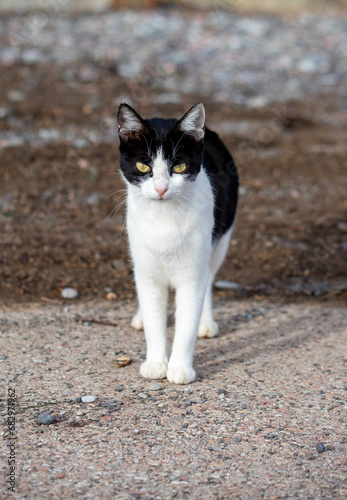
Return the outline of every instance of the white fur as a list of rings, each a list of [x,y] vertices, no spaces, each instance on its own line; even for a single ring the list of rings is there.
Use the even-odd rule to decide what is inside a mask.
[[[168,175],[167,166],[160,150],[153,164],[153,176],[138,186],[128,183],[127,212],[127,226],[140,308],[132,323],[135,328],[144,327],[147,345],[147,353],[146,362],[142,364],[140,372],[145,378],[160,379],[166,376],[171,383],[186,384],[195,380],[195,372],[193,368],[193,354],[198,331],[200,336],[214,336],[217,330],[212,315],[211,288],[214,275],[224,257],[230,232],[220,240],[211,259],[213,249],[211,239],[213,224],[213,194],[206,172],[202,169],[194,182],[184,180],[184,176],[179,174]],[[175,288],[176,295],[175,333],[171,356],[168,356],[167,337],[167,303],[169,287]],[[168,188],[161,200],[156,190],[160,185]],[[209,289],[205,298],[207,284]],[[202,324],[198,327],[202,315]]]
[[[227,251],[232,231],[232,226],[219,240],[212,254],[209,269],[209,278],[204,303],[203,310],[199,326],[198,337],[215,337],[218,333],[218,326],[213,317],[212,289],[215,275],[224,259]]]
[[[119,128],[119,133],[121,134],[125,132],[133,132],[140,131],[142,128],[142,124],[140,120],[130,109],[125,108],[122,110],[123,118],[123,126]]]
[[[152,169],[153,175],[141,184],[142,195],[147,199],[158,200],[168,200],[182,194],[182,190],[185,184],[184,177],[182,174],[175,174],[169,175],[168,166],[163,156],[162,150],[160,149],[157,154],[156,158],[154,159]],[[161,196],[160,190],[167,189],[166,193]],[[159,209],[155,204],[156,210],[161,210],[160,207]],[[176,200],[178,204],[180,202]]]
[[[200,103],[191,108],[183,118],[180,124],[180,127],[182,131],[189,134],[193,134],[197,140],[201,140],[204,135],[205,111],[204,106]]]

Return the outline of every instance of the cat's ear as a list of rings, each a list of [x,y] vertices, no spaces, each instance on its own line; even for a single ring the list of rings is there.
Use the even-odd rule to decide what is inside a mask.
[[[126,141],[137,136],[146,132],[147,128],[146,124],[139,114],[130,106],[126,103],[122,103],[119,107],[117,114],[118,126],[118,130],[119,136],[121,140]]]
[[[177,126],[179,130],[194,137],[199,142],[204,136],[205,110],[203,104],[199,103],[190,108],[186,114],[178,121]]]

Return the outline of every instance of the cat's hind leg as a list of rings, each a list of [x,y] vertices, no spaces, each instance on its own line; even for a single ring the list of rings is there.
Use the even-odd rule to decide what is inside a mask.
[[[228,249],[232,227],[231,227],[219,240],[212,254],[210,264],[209,275],[209,279],[205,296],[203,310],[199,326],[198,337],[203,338],[210,338],[216,336],[218,333],[218,326],[213,317],[212,291],[214,278],[224,259]]]
[[[131,321],[131,326],[137,330],[143,330],[143,324],[141,311],[139,306],[137,313],[136,311],[136,313],[133,317]]]

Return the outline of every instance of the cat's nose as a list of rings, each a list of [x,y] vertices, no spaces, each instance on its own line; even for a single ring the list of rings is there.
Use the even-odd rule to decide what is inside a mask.
[[[167,191],[169,189],[166,187],[164,188],[156,188],[156,190],[160,197],[162,198]]]

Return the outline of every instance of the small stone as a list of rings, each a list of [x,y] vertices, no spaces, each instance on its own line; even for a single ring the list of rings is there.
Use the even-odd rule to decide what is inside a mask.
[[[154,383],[149,386],[149,390],[153,391],[157,391],[161,389],[162,389],[162,385],[158,383]]]
[[[4,107],[0,107],[0,119],[6,118],[10,113],[10,112],[9,108]]]
[[[122,270],[126,269],[126,262],[123,260],[119,259],[115,259],[112,264],[112,267],[117,270]]]
[[[173,415],[187,415],[187,410],[179,408],[173,408],[171,411]]]
[[[226,280],[219,280],[214,283],[214,286],[219,289],[227,289],[240,291],[243,290],[243,287],[237,283]]]
[[[261,108],[267,105],[268,103],[268,99],[264,96],[254,96],[256,97],[249,98],[247,101],[247,103],[248,107],[253,108]]]
[[[2,360],[6,360],[7,358],[7,356],[5,355],[0,355],[0,362]]]
[[[114,409],[114,405],[111,403],[106,402],[102,402],[101,405],[101,406],[111,410]]]
[[[98,194],[96,193],[91,193],[87,198],[87,204],[90,206],[94,206],[99,204],[100,198]]]
[[[140,392],[138,395],[139,397],[144,399],[148,398],[148,395],[144,393]]]
[[[24,93],[18,90],[12,90],[8,92],[7,97],[9,101],[14,102],[20,102],[24,101]]]
[[[54,421],[54,417],[51,415],[49,410],[47,410],[43,412],[38,416],[38,424],[42,424],[49,425],[53,423]]]
[[[317,61],[312,58],[305,58],[307,59],[302,59],[298,64],[298,68],[300,72],[307,73],[313,73],[319,70],[319,64],[317,64]]]
[[[95,401],[97,399],[96,396],[92,395],[86,395],[81,398],[81,401],[84,403],[91,403]]]
[[[69,299],[74,299],[78,297],[78,291],[73,288],[67,287],[63,289],[61,293],[62,298]]]
[[[30,48],[23,51],[22,58],[24,63],[29,64],[39,63],[42,59],[42,53],[38,50],[34,48]]]
[[[316,448],[317,452],[322,453],[326,451],[326,449],[323,443],[318,443],[316,446]]]

